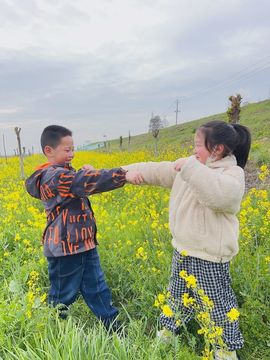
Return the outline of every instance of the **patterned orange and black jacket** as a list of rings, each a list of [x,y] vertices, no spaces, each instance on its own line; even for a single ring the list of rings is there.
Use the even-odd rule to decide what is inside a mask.
[[[80,170],[76,172],[69,164],[48,164],[41,165],[26,181],[26,188],[29,194],[34,197],[42,200],[47,216],[47,225],[44,231],[43,236],[44,254],[48,257],[56,257],[75,254],[89,250],[95,247],[97,243],[96,238],[96,224],[93,211],[88,196],[97,193],[109,191],[123,186],[126,182],[126,171],[120,168],[108,170]]]

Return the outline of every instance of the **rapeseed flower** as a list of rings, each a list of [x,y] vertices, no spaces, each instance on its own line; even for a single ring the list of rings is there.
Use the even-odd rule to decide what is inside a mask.
[[[232,308],[227,314],[228,319],[232,322],[235,321],[237,321],[240,315],[240,313],[236,308]]]

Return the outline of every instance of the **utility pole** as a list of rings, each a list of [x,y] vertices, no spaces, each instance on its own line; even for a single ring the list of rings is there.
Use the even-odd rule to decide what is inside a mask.
[[[178,113],[180,113],[180,110],[178,110],[178,104],[179,102],[177,98],[176,103],[176,111],[175,109],[176,117],[176,126],[178,122]]]

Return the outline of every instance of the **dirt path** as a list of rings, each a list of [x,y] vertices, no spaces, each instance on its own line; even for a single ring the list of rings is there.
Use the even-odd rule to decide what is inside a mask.
[[[270,180],[268,177],[268,181],[266,181],[263,185],[261,182],[258,178],[258,174],[259,174],[258,170],[258,166],[253,162],[249,160],[245,169],[246,185],[246,192],[247,192],[252,188],[263,188],[265,189],[270,187]]]

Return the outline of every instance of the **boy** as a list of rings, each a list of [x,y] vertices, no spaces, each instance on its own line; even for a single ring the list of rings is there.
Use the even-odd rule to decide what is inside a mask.
[[[93,211],[88,196],[97,193],[108,191],[122,187],[127,182],[138,184],[142,182],[142,178],[139,172],[127,172],[120,168],[108,170],[95,170],[88,164],[77,172],[71,167],[70,163],[74,156],[74,147],[71,131],[64,127],[56,125],[52,125],[45,128],[41,136],[41,147],[49,162],[42,165],[26,180],[26,189],[31,196],[41,200],[45,208],[47,216],[47,225],[43,234],[44,255],[47,257],[50,283],[49,303],[53,305],[62,304],[64,310],[75,301],[79,291],[80,291],[87,305],[107,329],[117,330],[119,325],[115,319],[118,314],[118,309],[112,306],[110,291],[105,281],[97,250],[96,230],[96,224]],[[60,316],[65,317],[62,309]]]

